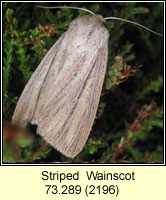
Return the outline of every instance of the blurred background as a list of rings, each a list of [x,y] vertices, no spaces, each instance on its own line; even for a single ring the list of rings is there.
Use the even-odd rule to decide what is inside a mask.
[[[159,2],[141,3],[129,3],[77,3],[25,3],[7,2],[3,4],[3,123],[3,162],[13,163],[18,162],[32,162],[36,163],[43,162],[71,162],[80,163],[84,162],[97,163],[163,163],[163,144],[164,140],[163,123],[163,38],[153,34],[141,28],[131,24],[113,20],[107,21],[106,26],[110,34],[109,45],[109,52],[107,72],[98,110],[96,118],[88,140],[82,152],[75,159],[69,159],[45,143],[43,139],[36,133],[36,127],[29,124],[26,130],[11,125],[11,119],[18,100],[27,82],[49,49],[67,29],[72,20],[88,13],[83,11],[68,9],[53,9],[53,10],[37,8],[36,5],[51,6],[74,6],[88,9],[105,17],[115,16],[134,21],[162,34],[163,32],[163,3]]]

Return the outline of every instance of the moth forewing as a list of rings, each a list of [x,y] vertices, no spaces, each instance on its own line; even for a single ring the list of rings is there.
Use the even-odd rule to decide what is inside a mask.
[[[97,16],[88,15],[75,20],[71,23],[68,29],[47,54],[29,81],[22,94],[16,108],[13,118],[13,122],[16,122],[21,125],[25,125],[29,122],[37,124],[37,133],[43,136],[45,140],[55,148],[68,157],[75,157],[82,149],[87,139],[93,124],[97,109],[104,79],[107,64],[108,44],[109,33],[103,24]]]
[[[24,127],[26,126],[28,122],[32,122],[33,119],[34,121],[34,116],[36,108],[36,106],[38,103],[41,91],[41,89],[47,77],[48,73],[50,69],[54,58],[57,53],[60,44],[63,39],[63,35],[52,47],[43,59],[33,74],[31,78],[26,85],[23,91],[15,109],[12,119],[12,123],[17,124],[22,127]],[[59,69],[60,65],[59,66],[57,61],[57,69]]]

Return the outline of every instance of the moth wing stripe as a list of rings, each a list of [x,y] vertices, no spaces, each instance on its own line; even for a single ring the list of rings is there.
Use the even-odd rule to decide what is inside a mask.
[[[69,145],[70,146],[66,149],[67,153],[68,151],[72,145],[77,136],[78,136],[79,132],[78,130],[82,127],[80,126],[84,126],[81,124],[85,122],[83,121],[85,120],[82,120],[80,124],[79,125],[78,129],[73,139]],[[96,61],[97,63],[98,58],[96,58],[96,60],[91,71],[90,72],[85,82],[87,81],[89,77],[91,72],[92,72],[93,69],[94,71],[95,65]],[[97,73],[95,74],[99,74],[99,71],[98,73],[99,69],[97,69]],[[85,116],[86,118],[86,114],[82,116],[84,117],[82,118],[84,119]],[[95,87],[93,87],[93,92],[94,94],[94,89]],[[86,82],[84,85],[85,88],[86,84]],[[63,143],[64,143],[67,141],[65,140]],[[86,112],[87,113],[88,113],[87,109]],[[98,55],[100,52],[99,50],[99,52]],[[97,67],[99,68],[98,65]],[[95,80],[94,83],[96,82]],[[81,138],[80,136],[79,139]],[[93,85],[95,86],[95,84]],[[89,95],[91,95],[90,93]],[[82,91],[83,93],[83,90]],[[78,143],[77,144],[78,146]]]
[[[97,68],[96,71],[96,76],[94,78],[96,79],[92,81],[94,82],[92,83],[98,83],[96,82],[100,83],[100,87],[99,92],[97,95],[98,99],[96,104],[98,104],[99,103],[100,95],[102,87],[103,82],[104,80],[105,72],[107,63],[104,61],[107,61],[107,47],[106,50],[103,46],[103,49],[100,50],[99,53],[100,56],[98,57],[96,65],[98,65],[99,66],[95,66],[93,69]],[[80,140],[82,145],[82,139],[84,136],[84,139],[83,140],[86,141],[85,134],[80,134],[79,141],[77,141],[77,142],[74,153],[73,152],[74,157],[82,148],[80,148]],[[95,84],[93,84],[94,88],[93,86],[93,97],[95,97]],[[93,98],[91,98],[91,102],[90,109],[92,108]],[[98,81],[98,77],[99,79],[102,73],[102,77],[101,78],[103,81]],[[86,120],[81,120],[84,121],[84,125],[87,126]],[[95,110],[93,112],[95,117],[97,109]],[[72,142],[70,145],[70,147],[73,145],[74,141],[74,138]],[[89,111],[87,110],[86,109],[86,113],[91,115]],[[91,129],[91,126],[93,125],[93,121],[92,121],[92,125],[90,125],[89,129]],[[104,67],[100,64],[103,63],[104,63],[105,66]],[[77,132],[76,135],[77,135],[76,137],[78,136],[79,132]],[[66,152],[68,152],[70,148],[69,147]],[[105,69],[103,70],[100,69]],[[97,108],[97,106],[95,107]]]

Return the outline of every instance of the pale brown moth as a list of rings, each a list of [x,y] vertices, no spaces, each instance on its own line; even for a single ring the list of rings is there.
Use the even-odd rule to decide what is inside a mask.
[[[27,84],[20,98],[15,110],[12,120],[12,122],[24,128],[28,122],[37,125],[37,133],[44,137],[45,140],[56,149],[68,157],[74,158],[82,149],[90,133],[95,117],[99,101],[107,65],[108,51],[108,45],[109,33],[104,25],[105,20],[110,19],[120,19],[115,17],[104,18],[89,11],[91,15],[81,17],[72,21],[68,29],[59,39],[48,52],[40,64]],[[128,22],[138,25],[137,23],[121,19]],[[149,29],[139,24],[148,31]]]

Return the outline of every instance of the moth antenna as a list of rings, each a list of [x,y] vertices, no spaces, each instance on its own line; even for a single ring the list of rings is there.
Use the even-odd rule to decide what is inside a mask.
[[[96,16],[95,13],[94,13],[91,11],[85,8],[74,7],[66,6],[58,6],[54,7],[40,6],[36,6],[36,7],[49,9],[62,8],[68,8],[73,9],[82,10],[88,12],[93,15]]]
[[[103,19],[107,20],[111,20],[110,19],[122,21],[130,23],[138,26],[144,28],[142,29],[148,30],[148,31],[153,33],[154,34],[159,35],[157,36],[163,37],[163,35],[148,28],[147,27],[135,22],[129,20],[116,17],[107,17]]]

